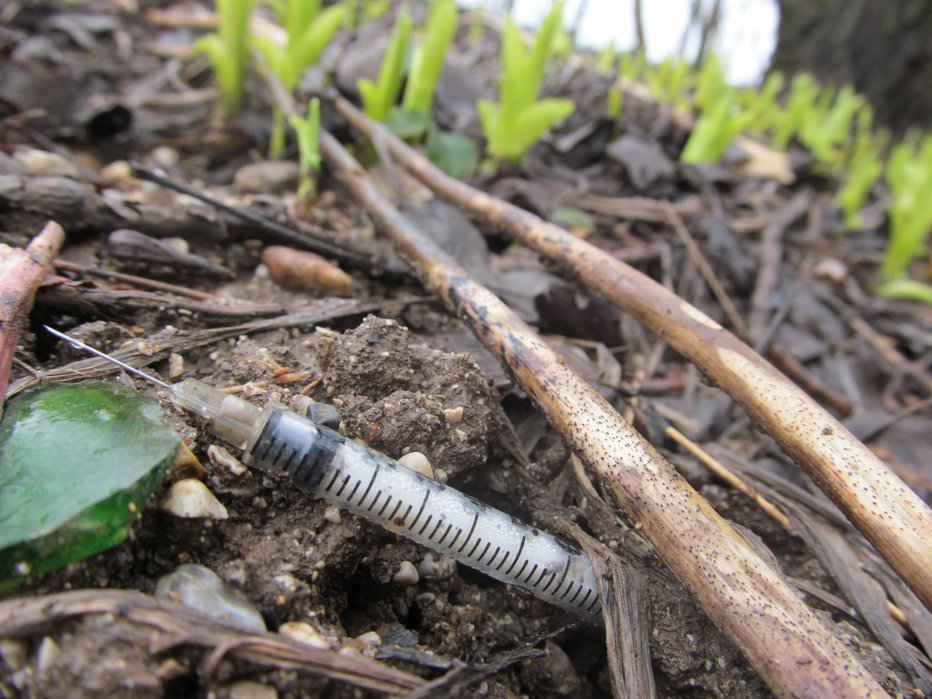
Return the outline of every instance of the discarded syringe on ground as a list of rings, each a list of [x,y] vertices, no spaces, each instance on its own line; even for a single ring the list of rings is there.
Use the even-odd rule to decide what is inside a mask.
[[[296,486],[503,582],[519,586],[546,601],[580,614],[597,614],[601,607],[591,560],[579,549],[447,486],[430,479],[369,448],[343,437],[337,432],[287,409],[264,409],[191,378],[169,385],[88,345],[46,326],[50,333],[167,389],[174,406],[206,417],[210,432],[242,450],[244,462],[263,471],[288,474]]]

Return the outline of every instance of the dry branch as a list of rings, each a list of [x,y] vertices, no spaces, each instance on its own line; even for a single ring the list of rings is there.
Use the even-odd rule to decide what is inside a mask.
[[[448,202],[497,225],[501,230],[551,260],[567,274],[625,310],[675,348],[724,389],[809,475],[904,579],[928,608],[932,607],[932,511],[881,460],[823,408],[733,334],[652,279],[596,247],[530,213],[447,176],[379,124],[375,124],[344,99],[336,99],[336,107],[356,128],[387,146],[399,163]]]
[[[424,284],[469,325],[475,334],[512,373],[524,390],[537,401],[556,428],[655,547],[660,556],[695,595],[710,616],[747,657],[767,684],[780,696],[884,696],[881,687],[781,578],[615,410],[548,348],[538,335],[487,289],[474,282],[456,261],[423,235],[380,194],[362,168],[329,133],[320,134],[323,157],[417,271]]]
[[[52,270],[52,263],[65,239],[65,233],[59,224],[50,220],[24,251],[0,245],[0,415],[2,415],[2,398],[9,382],[10,370],[20,335],[31,310],[36,291],[48,272]]]
[[[95,589],[68,592],[39,597],[12,600],[0,603],[0,637],[19,637],[48,632],[51,626],[73,618],[91,615],[109,618],[108,632],[115,638],[148,645],[154,653],[176,646],[191,645],[213,650],[206,660],[214,665],[226,654],[267,667],[304,671],[379,692],[398,693],[417,688],[425,683],[421,678],[361,656],[351,656],[310,646],[275,634],[249,634],[222,624],[196,610],[134,591]]]

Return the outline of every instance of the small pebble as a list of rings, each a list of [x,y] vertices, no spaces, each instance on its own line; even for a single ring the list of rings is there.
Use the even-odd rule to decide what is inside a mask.
[[[325,649],[330,649],[330,644],[314,627],[305,622],[285,622],[278,628],[278,633],[283,636],[299,642],[316,648]]]
[[[226,586],[214,572],[204,566],[196,564],[184,564],[170,574],[163,577],[158,581],[155,592],[156,596],[165,599],[170,599],[203,613],[222,623],[253,633],[264,633],[266,629],[264,620],[253,604],[241,593]]]
[[[36,662],[37,670],[42,673],[48,670],[54,663],[59,653],[59,647],[55,640],[46,635],[41,641],[36,656],[37,658]]]
[[[67,159],[55,153],[27,147],[16,148],[14,158],[30,176],[61,176],[74,178],[78,176],[77,168]]]
[[[330,295],[348,296],[352,294],[353,280],[343,270],[316,254],[281,246],[270,246],[262,252],[261,261],[268,269],[270,278],[279,286],[283,288],[298,291],[316,290]]]
[[[834,258],[823,258],[814,267],[814,274],[819,278],[838,283],[844,280],[848,273],[847,266],[839,260]]]
[[[443,469],[439,468],[435,470],[435,478],[439,483],[446,484],[448,481],[448,473]]]
[[[434,479],[434,473],[429,460],[424,454],[418,451],[412,451],[400,457],[397,462],[429,478]]]
[[[207,451],[208,458],[215,466],[223,468],[227,470],[236,476],[241,476],[246,472],[247,467],[225,448],[218,445],[211,445]]]
[[[353,639],[363,655],[370,657],[374,657],[378,652],[379,647],[382,643],[382,639],[376,631],[370,631],[362,634]]]
[[[438,555],[436,559],[433,554],[427,553],[417,569],[420,576],[426,579],[445,579],[451,577],[456,573],[457,565],[455,560],[446,556]]]
[[[182,439],[179,450],[170,468],[170,479],[177,481],[188,479],[201,479],[206,477],[207,472],[196,456],[190,449],[185,441]]]
[[[28,648],[24,640],[10,638],[0,639],[0,656],[10,670],[15,672],[23,668],[26,664]]]
[[[168,369],[169,377],[174,380],[179,378],[184,373],[184,360],[181,354],[171,353],[169,356]]]
[[[151,151],[150,155],[153,163],[163,168],[168,168],[176,165],[179,161],[180,156],[177,150],[168,146],[158,146]]]
[[[228,699],[278,699],[278,695],[277,691],[274,687],[247,680],[242,680],[228,686],[226,689]]]
[[[410,561],[402,561],[392,578],[393,582],[404,585],[414,585],[418,583],[419,579],[418,571]]]
[[[131,167],[128,161],[124,160],[116,160],[103,167],[100,171],[99,176],[102,181],[109,185],[129,185],[133,182]]]
[[[323,518],[324,516],[325,521],[335,524],[340,524],[342,520],[339,506],[330,505],[325,508]]]
[[[178,517],[191,518],[227,519],[229,515],[225,507],[201,481],[189,478],[174,483],[160,505],[163,510]]]
[[[297,185],[300,175],[300,169],[299,164],[293,161],[261,161],[243,166],[234,174],[234,186],[242,192],[261,193],[273,193],[294,189]]]
[[[463,418],[464,410],[465,409],[461,406],[454,408],[444,409],[444,415],[447,422],[452,426],[456,426],[460,424]]]

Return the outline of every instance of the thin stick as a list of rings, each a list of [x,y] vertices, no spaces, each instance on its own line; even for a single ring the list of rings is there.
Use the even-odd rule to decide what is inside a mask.
[[[151,170],[133,164],[131,171],[132,176],[163,186],[201,201],[225,213],[275,233],[281,239],[293,245],[311,250],[320,254],[352,264],[357,267],[368,269],[374,266],[374,261],[363,255],[310,235],[300,233],[246,209],[233,207],[203,193]],[[320,236],[326,233],[321,230]]]
[[[772,436],[870,541],[927,606],[932,610],[932,512],[924,502],[836,419],[744,343],[706,315],[647,276],[605,252],[530,213],[445,175],[425,158],[381,126],[373,122],[343,98],[335,100],[337,110],[367,136],[384,139],[396,161],[444,199],[489,222],[558,265],[568,275],[631,314],[718,383],[743,408],[760,428]]]
[[[14,249],[4,245],[0,247],[0,416],[2,412],[3,399],[9,382],[11,366],[21,334],[31,310],[36,291],[43,280],[52,268],[52,262],[65,241],[65,232],[57,222],[49,221],[25,250]]]
[[[789,520],[777,507],[758,492],[751,486],[674,427],[668,426],[665,430],[665,434],[685,449],[725,482],[754,500],[763,511],[783,527],[788,529],[790,524]]]
[[[745,655],[772,689],[781,696],[884,696],[881,687],[781,578],[607,402],[556,355],[536,333],[490,291],[473,281],[454,259],[425,237],[381,195],[363,169],[329,133],[321,132],[321,149],[326,161],[415,268],[424,284],[467,324],[485,346],[511,371],[519,385],[541,406],[550,421],[649,540],[673,571],[692,591],[714,621]]]
[[[666,205],[667,220],[686,247],[690,257],[696,265],[704,280],[718,301],[732,325],[740,336],[747,338],[750,333],[750,329],[724,289],[707,259],[698,246],[682,219],[672,206]]]
[[[106,278],[131,284],[135,286],[173,293],[195,299],[207,301],[216,298],[213,294],[173,284],[150,279],[144,277],[97,268],[84,266],[65,260],[55,259],[53,264],[55,268],[80,274]]]

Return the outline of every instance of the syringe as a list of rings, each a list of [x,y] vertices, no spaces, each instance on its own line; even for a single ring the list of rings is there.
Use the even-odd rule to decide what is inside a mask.
[[[191,378],[169,385],[45,325],[51,333],[167,389],[175,406],[205,417],[211,433],[241,449],[244,462],[263,471],[288,474],[296,486],[501,581],[518,586],[555,605],[580,614],[597,614],[601,607],[592,564],[589,557],[575,547],[404,466],[382,454],[343,437],[339,433],[291,411],[274,407],[264,409]]]

